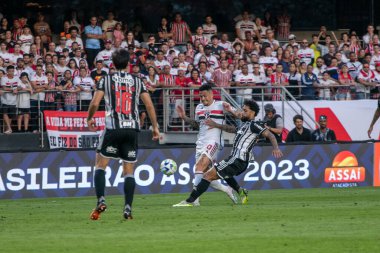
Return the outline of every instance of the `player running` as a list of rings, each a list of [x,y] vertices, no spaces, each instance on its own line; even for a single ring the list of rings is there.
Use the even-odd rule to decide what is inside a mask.
[[[195,166],[194,189],[202,179],[203,175],[211,166],[216,159],[219,151],[223,148],[223,139],[222,130],[215,128],[210,128],[204,123],[208,119],[212,119],[219,124],[223,124],[225,117],[224,102],[214,100],[213,96],[212,87],[206,84],[199,87],[199,95],[202,103],[196,107],[195,114],[195,119],[192,119],[186,116],[184,109],[180,106],[176,107],[179,117],[194,128],[199,130],[196,145],[196,157],[195,155],[196,162]],[[219,181],[212,181],[211,186],[215,189],[225,192],[234,203],[237,204],[238,198],[230,187],[224,185]],[[197,199],[194,204],[199,206],[199,200]]]
[[[275,137],[264,125],[263,123],[254,121],[255,117],[259,112],[259,106],[254,100],[245,100],[243,107],[243,111],[241,115],[241,119],[244,123],[237,129],[231,125],[222,125],[210,119],[205,122],[206,125],[214,129],[219,129],[227,132],[236,133],[233,145],[232,151],[229,157],[214,165],[210,170],[206,172],[199,184],[193,190],[188,198],[172,206],[175,207],[179,207],[196,206],[195,202],[208,188],[214,180],[223,179],[242,197],[242,203],[246,202],[248,199],[247,191],[239,186],[234,177],[241,174],[247,169],[249,162],[253,160],[253,156],[251,152],[256,142],[259,137],[264,137],[269,139],[273,147],[273,156],[277,158],[282,157],[282,153],[279,148]],[[232,111],[232,107],[228,104],[225,106],[226,110],[238,116],[237,114]]]
[[[123,49],[115,51],[112,55],[113,63],[117,70],[115,73],[102,77],[98,83],[97,88],[89,108],[87,122],[90,130],[95,131],[96,127],[93,117],[99,106],[100,102],[104,96],[106,107],[106,128],[103,132],[97,149],[95,174],[94,179],[97,198],[97,204],[90,217],[93,220],[98,220],[101,213],[105,211],[107,207],[105,201],[105,170],[110,158],[123,160],[123,168],[125,203],[123,215],[125,219],[132,219],[132,205],[135,187],[134,168],[134,164],[137,160],[139,121],[139,98],[144,103],[152,124],[153,140],[158,140],[159,134],[155,110],[149,95],[142,80],[129,74],[127,70],[129,58],[129,53]]]

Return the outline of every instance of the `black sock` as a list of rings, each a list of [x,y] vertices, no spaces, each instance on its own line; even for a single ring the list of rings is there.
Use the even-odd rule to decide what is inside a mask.
[[[204,179],[202,179],[198,185],[196,187],[191,193],[189,198],[185,200],[188,202],[193,202],[201,195],[207,190],[210,184],[210,182]]]
[[[230,178],[224,179],[229,186],[237,192],[239,192],[240,187],[236,180],[232,177]]]
[[[96,171],[95,169],[95,174],[94,179],[96,195],[98,199],[98,200],[103,197],[104,197],[105,185],[105,171],[102,169],[97,169]]]
[[[132,207],[132,205],[134,194],[135,187],[136,183],[135,182],[135,178],[133,177],[126,177],[124,180],[124,187],[125,201],[125,205],[130,205],[128,206]]]

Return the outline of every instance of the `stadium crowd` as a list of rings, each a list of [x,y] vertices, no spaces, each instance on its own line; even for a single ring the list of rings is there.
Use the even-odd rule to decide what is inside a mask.
[[[379,36],[375,33],[373,25],[368,25],[366,34],[361,38],[354,32],[340,34],[340,38],[321,25],[319,33],[299,40],[291,32],[291,18],[285,9],[282,14],[275,18],[267,15],[261,17],[245,11],[235,18],[236,22],[233,33],[220,33],[211,16],[206,16],[203,24],[187,24],[180,13],[176,13],[173,20],[163,17],[156,33],[144,37],[140,26],[132,29],[118,21],[111,10],[107,14],[107,19],[101,21],[98,17],[92,16],[87,24],[80,24],[75,20],[65,21],[61,32],[58,36],[53,34],[43,14],[38,15],[37,22],[31,24],[24,18],[9,20],[5,17],[1,19],[0,30],[0,48],[1,110],[4,123],[4,133],[12,133],[11,121],[16,117],[18,124],[17,131],[36,130],[39,113],[44,110],[87,111],[96,84],[102,76],[115,71],[112,61],[112,53],[115,49],[124,48],[130,52],[130,73],[142,77],[156,105],[162,102],[161,88],[173,87],[178,89],[171,90],[170,104],[180,95],[185,87],[197,87],[206,83],[228,89],[240,104],[246,98],[262,99],[275,101],[281,99],[279,86],[288,86],[287,89],[294,98],[306,100],[344,100],[380,97],[377,86],[380,82],[380,53]],[[261,90],[253,87],[262,87],[266,94],[261,96]]]

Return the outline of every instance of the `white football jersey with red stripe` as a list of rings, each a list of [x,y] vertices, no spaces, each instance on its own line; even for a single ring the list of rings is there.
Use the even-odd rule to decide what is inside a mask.
[[[211,129],[204,123],[206,119],[210,118],[214,121],[219,124],[223,124],[225,119],[225,114],[222,101],[216,101],[214,100],[212,104],[208,106],[203,105],[202,103],[197,106],[195,112],[195,119],[199,124],[199,130],[198,137],[196,142],[197,146],[206,144],[211,142],[220,144],[220,146],[223,146],[223,138],[221,129],[213,128]]]
[[[314,50],[310,48],[301,49],[303,48],[299,49],[297,53],[297,57],[302,61],[300,62],[305,62],[307,65],[311,63],[314,58]]]

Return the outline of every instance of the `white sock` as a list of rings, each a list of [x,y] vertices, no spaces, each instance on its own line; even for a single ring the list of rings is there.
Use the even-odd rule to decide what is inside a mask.
[[[211,182],[210,185],[213,188],[217,190],[222,191],[227,193],[228,191],[228,187],[222,184],[220,180],[215,180]]]
[[[203,174],[203,172],[198,172],[196,171],[194,176],[194,180],[193,185],[195,187],[199,184],[203,177],[204,172]]]

